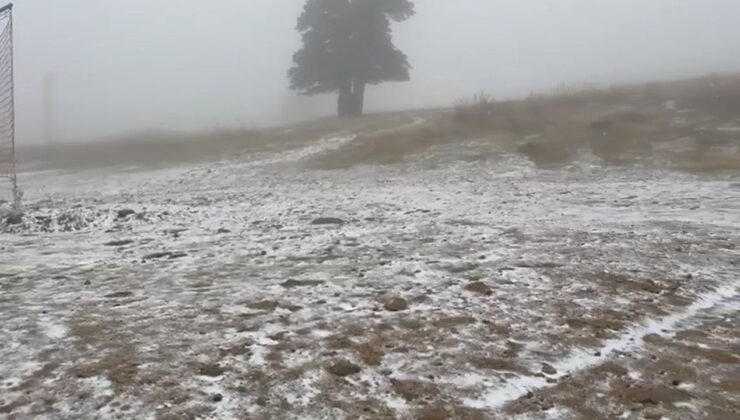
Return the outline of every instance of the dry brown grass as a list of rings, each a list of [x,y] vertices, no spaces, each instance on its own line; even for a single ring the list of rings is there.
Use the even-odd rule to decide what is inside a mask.
[[[455,122],[461,124],[475,124],[487,121],[490,116],[492,106],[495,102],[495,98],[483,92],[474,95],[471,101],[464,99],[456,101],[454,108]]]
[[[323,169],[339,169],[366,164],[391,164],[414,159],[432,147],[475,140],[477,150],[463,159],[496,159],[503,153],[519,153],[540,167],[559,167],[571,164],[584,152],[592,154],[608,165],[628,165],[657,166],[700,173],[735,173],[740,170],[740,133],[734,131],[724,132],[716,128],[723,126],[740,127],[740,75],[715,75],[689,80],[604,88],[589,86],[575,88],[563,87],[548,95],[534,95],[524,100],[512,101],[497,101],[483,92],[468,100],[458,101],[452,110],[418,111],[380,114],[351,119],[328,118],[275,129],[256,131],[226,131],[184,136],[160,135],[132,138],[106,143],[27,147],[19,151],[21,162],[33,163],[39,169],[103,167],[117,165],[149,167],[174,163],[211,160],[220,157],[265,152],[279,153],[330,137],[356,135],[355,140],[310,160],[308,166]],[[422,124],[408,124],[418,117],[425,118]]]
[[[266,151],[277,143],[277,137],[269,133],[253,131],[239,131],[237,132],[218,132],[199,135],[194,134],[185,136],[162,134],[124,138],[106,142],[26,146],[19,149],[19,161],[22,166],[32,166],[39,169],[83,169],[113,166],[140,166],[149,167],[172,163],[212,159],[224,154],[228,155],[243,150]]]
[[[684,81],[606,88],[561,89],[553,95],[533,96],[525,100],[497,102],[485,94],[475,95],[471,101],[457,101],[451,113],[441,112],[428,117],[423,124],[375,133],[360,134],[354,141],[339,149],[327,153],[312,162],[314,166],[325,169],[339,169],[364,164],[390,164],[412,159],[434,146],[476,139],[477,159],[497,158],[503,152],[522,154],[539,167],[558,167],[571,164],[583,153],[594,155],[607,165],[626,165],[655,166],[701,173],[735,173],[740,170],[740,132],[719,130],[720,125],[740,127],[740,75],[712,76]],[[688,139],[692,145],[687,148],[682,143]]]
[[[372,133],[360,134],[348,145],[320,156],[310,163],[310,166],[323,169],[337,169],[346,168],[361,164],[388,164],[400,162],[407,156],[417,153],[440,142],[447,141],[447,135],[453,133],[454,127],[449,117],[436,117],[421,124],[393,130],[384,130],[379,133]]]
[[[343,136],[362,131],[378,130],[386,127],[408,123],[415,115],[424,114],[424,111],[385,113],[349,119],[326,118],[272,129],[257,130],[215,131],[189,134],[157,133],[146,135],[137,135],[96,142],[70,143],[47,145],[19,146],[18,158],[22,168],[47,169],[85,169],[116,166],[142,167],[147,168],[190,162],[208,161],[224,157],[235,157],[245,154],[270,152],[279,153],[313,143],[324,137]]]

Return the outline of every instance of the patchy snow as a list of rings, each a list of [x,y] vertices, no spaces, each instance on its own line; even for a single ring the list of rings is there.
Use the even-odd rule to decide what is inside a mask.
[[[740,126],[723,126],[721,127],[717,127],[716,130],[721,132],[736,133],[740,133]]]
[[[544,388],[612,357],[614,353],[640,349],[646,334],[668,335],[706,310],[737,300],[738,234],[740,230],[740,191],[729,178],[709,179],[669,172],[577,165],[561,170],[540,170],[519,156],[508,156],[496,162],[433,161],[434,156],[397,166],[325,171],[303,168],[303,160],[355,141],[355,136],[340,136],[286,152],[174,168],[25,173],[22,179],[29,209],[22,225],[1,226],[0,265],[0,335],[0,374],[6,395],[0,407],[16,402],[18,412],[39,417],[89,416],[230,418],[241,412],[257,417],[336,418],[350,412],[411,416],[426,400],[452,401],[491,413],[533,389]],[[328,363],[339,358],[356,363],[361,372],[337,379],[325,370]],[[392,296],[405,298],[409,309],[396,312],[385,310],[384,300]],[[420,382],[403,396],[393,387],[397,379]],[[23,400],[24,386],[32,389],[31,398],[53,397],[48,406]],[[558,373],[536,376],[543,362],[549,363]],[[313,224],[320,217],[339,218],[341,224]],[[219,365],[204,376],[197,369],[204,364]],[[555,419],[568,411],[555,407],[546,414]],[[120,217],[121,209],[132,209],[134,214]]]
[[[39,317],[38,324],[42,330],[45,335],[51,339],[56,340],[63,339],[67,334],[67,328],[63,323],[53,319],[44,313],[43,315]]]
[[[702,295],[692,304],[685,311],[657,319],[650,319],[634,327],[629,329],[618,338],[607,340],[599,349],[578,349],[565,359],[552,363],[558,373],[548,377],[558,379],[575,375],[580,371],[593,367],[604,362],[605,358],[610,358],[617,354],[631,352],[641,347],[644,343],[644,337],[651,334],[656,334],[666,336],[672,334],[681,323],[690,320],[702,311],[711,308],[725,300],[730,300],[738,296],[738,279],[731,285],[723,285],[713,292]],[[553,386],[558,382],[548,383],[547,378],[539,376],[520,376],[512,380],[508,381],[503,385],[493,385],[479,399],[470,399],[465,402],[472,407],[495,410],[510,402],[520,398],[530,392],[537,389]],[[630,371],[630,377],[635,380],[640,378],[639,374]]]

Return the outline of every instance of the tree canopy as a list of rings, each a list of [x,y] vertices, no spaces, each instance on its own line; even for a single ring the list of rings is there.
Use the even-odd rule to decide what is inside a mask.
[[[340,116],[362,114],[365,84],[377,84],[388,81],[408,81],[410,66],[406,55],[393,44],[391,21],[401,22],[414,15],[414,3],[409,0],[308,0],[295,28],[302,34],[303,47],[293,55],[294,65],[289,71],[291,88],[305,95],[339,92],[338,111]]]

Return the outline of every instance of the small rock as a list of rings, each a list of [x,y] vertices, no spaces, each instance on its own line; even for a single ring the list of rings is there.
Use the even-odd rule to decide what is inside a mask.
[[[17,225],[22,223],[23,221],[23,214],[19,212],[12,212],[7,215],[6,220],[6,224],[9,225]]]
[[[480,266],[476,263],[462,263],[464,264],[446,266],[445,269],[449,272],[453,274],[458,274],[468,272],[476,269]]]
[[[174,229],[169,229],[165,230],[165,233],[168,234],[172,235],[176,237],[179,237],[180,234],[185,232],[189,229],[185,228],[172,228]]]
[[[205,364],[200,366],[198,370],[198,374],[202,376],[217,377],[223,375],[224,369],[220,365],[216,364]]]
[[[644,407],[641,404],[637,403],[633,403],[628,406],[629,411],[634,412],[638,412],[642,411]]]
[[[306,280],[300,281],[298,280],[290,279],[280,284],[283,288],[289,289],[299,287],[309,287],[316,286],[320,285],[324,283],[324,281],[316,280]]]
[[[117,217],[120,219],[125,218],[131,215],[136,213],[134,210],[130,209],[122,209],[117,211]]]
[[[223,400],[223,398],[222,394],[218,393],[212,396],[212,401],[215,402],[219,402]]]
[[[130,297],[134,294],[133,293],[129,291],[119,291],[121,292],[116,292],[103,296],[106,298],[112,299],[116,299]]]
[[[108,242],[103,245],[105,246],[116,247],[128,245],[133,243],[135,241],[127,239],[125,240],[117,240]]]
[[[663,409],[659,407],[649,407],[644,411],[643,416],[644,418],[650,420],[659,420],[663,418],[666,413],[667,412]]]
[[[543,363],[542,366],[542,372],[548,375],[553,375],[557,374],[557,370],[551,365],[547,363]]]
[[[162,258],[167,257],[172,254],[169,252],[165,251],[163,252],[158,252],[146,255],[144,258],[145,260],[154,259],[158,259]]]
[[[332,217],[320,217],[322,218],[317,218],[312,221],[312,225],[341,225],[345,223],[345,221],[341,219]]]
[[[326,369],[330,374],[337,376],[344,377],[359,373],[362,369],[357,365],[344,359],[340,359],[327,366]]]
[[[187,254],[183,252],[176,252],[164,251],[162,252],[158,252],[146,255],[143,259],[146,260],[158,259],[167,258],[171,260],[185,257]]]
[[[247,305],[249,308],[259,310],[270,312],[274,311],[279,305],[278,301],[268,300],[264,300],[252,303]]]
[[[232,232],[228,229],[224,228],[219,228],[217,232],[217,233],[221,234],[225,234],[230,233]]]
[[[492,293],[491,289],[486,284],[482,282],[476,281],[477,282],[472,282],[465,286],[465,290],[475,293],[483,295],[491,295]]]
[[[282,331],[268,336],[268,338],[269,338],[274,341],[282,341],[285,337],[287,334],[287,332],[286,331]]]
[[[384,308],[388,311],[395,312],[402,311],[408,309],[408,304],[406,300],[402,298],[398,297],[393,297],[386,300],[384,304]]]

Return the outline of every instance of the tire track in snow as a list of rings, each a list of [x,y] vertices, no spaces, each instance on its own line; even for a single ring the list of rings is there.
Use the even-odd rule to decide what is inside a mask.
[[[364,133],[360,131],[350,134],[328,136],[321,139],[316,143],[308,146],[282,153],[278,156],[274,158],[261,160],[255,163],[259,166],[284,163],[291,163],[303,160],[310,157],[319,155],[327,152],[336,150],[341,148],[355,140],[361,135],[370,137],[384,135],[394,132],[411,128],[426,122],[425,118],[415,118],[412,122],[394,127],[386,128]]]
[[[724,285],[711,292],[700,295],[697,300],[683,311],[655,319],[649,319],[640,324],[629,329],[618,338],[607,340],[600,349],[579,349],[574,351],[567,357],[555,363],[551,363],[558,373],[549,377],[521,376],[508,381],[505,385],[498,387],[491,387],[476,399],[468,399],[464,401],[466,405],[473,408],[489,410],[499,410],[507,404],[516,400],[535,390],[553,387],[559,384],[560,380],[604,363],[616,352],[628,352],[638,350],[644,346],[644,337],[651,334],[656,334],[662,336],[669,336],[676,330],[679,325],[724,302],[738,297],[738,286],[734,283]],[[548,378],[557,380],[551,383],[546,382]]]
[[[274,157],[259,159],[252,162],[238,164],[242,167],[260,167],[279,164],[292,163],[329,151],[338,149],[348,143],[356,139],[357,134],[350,134],[352,135],[324,137],[317,142],[303,147],[285,152],[280,152]]]

